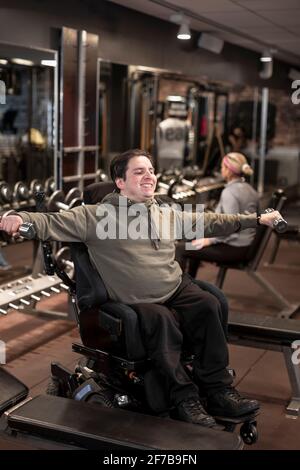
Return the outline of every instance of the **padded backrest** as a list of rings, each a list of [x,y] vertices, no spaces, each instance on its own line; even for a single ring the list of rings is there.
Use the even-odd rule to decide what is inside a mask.
[[[250,246],[247,257],[247,264],[251,269],[256,270],[263,255],[267,245],[272,233],[272,228],[265,226],[260,226],[257,230],[254,240]],[[268,208],[272,208],[279,211],[281,210],[286,200],[283,190],[279,189],[273,193],[268,205]]]
[[[84,187],[83,196],[83,200],[85,204],[95,204],[99,202],[108,194],[114,191],[115,190],[115,186],[113,182],[98,182],[100,183],[95,183],[88,185],[85,189]]]
[[[102,305],[108,301],[108,294],[104,284],[98,272],[93,267],[90,260],[87,247],[82,243],[70,243],[71,255],[74,263],[75,269],[76,293],[78,305],[80,310],[94,306],[94,307]],[[92,183],[84,189],[83,198],[85,204],[95,204],[100,201],[108,194],[114,190],[114,183],[108,182]]]
[[[99,274],[93,267],[90,260],[87,248],[83,243],[71,243],[70,246],[72,259],[74,263],[75,271],[76,291],[76,295],[79,309],[81,310],[95,306],[99,306],[108,301],[108,295],[105,286]]]

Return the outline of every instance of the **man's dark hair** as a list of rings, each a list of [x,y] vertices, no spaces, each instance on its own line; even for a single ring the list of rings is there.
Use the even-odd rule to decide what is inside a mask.
[[[128,165],[129,160],[135,157],[142,156],[147,157],[150,161],[153,166],[153,158],[149,152],[139,149],[131,149],[115,157],[112,161],[110,165],[110,172],[111,178],[113,182],[118,178],[126,179],[126,173]]]

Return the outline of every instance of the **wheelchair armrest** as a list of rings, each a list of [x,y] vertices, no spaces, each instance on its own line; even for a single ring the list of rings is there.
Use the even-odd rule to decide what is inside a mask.
[[[106,351],[111,347],[108,345],[114,343],[113,350],[118,350],[118,356],[121,350],[126,351],[126,358],[130,360],[136,360],[145,359],[146,353],[141,338],[138,317],[135,311],[127,305],[113,301],[109,301],[99,306],[95,306],[84,309],[80,311],[80,319],[79,323],[81,339],[84,345]],[[103,335],[103,330],[107,333]]]
[[[101,327],[105,330],[112,336],[116,338],[116,339],[121,335],[123,328],[122,320],[119,318],[115,317],[101,309],[99,310],[100,314],[100,317],[99,322]]]
[[[121,320],[123,325],[122,330],[124,332],[126,343],[128,346],[129,357],[134,355],[134,359],[143,358],[146,354],[146,352],[141,338],[139,321],[137,313],[129,306],[125,304],[113,301],[109,301],[101,306],[101,310]],[[132,350],[132,354],[130,353]]]

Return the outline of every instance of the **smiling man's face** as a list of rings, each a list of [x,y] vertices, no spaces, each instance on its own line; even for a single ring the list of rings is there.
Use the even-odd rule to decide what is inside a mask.
[[[146,156],[138,156],[130,159],[127,166],[126,174],[126,178],[117,178],[115,182],[120,191],[121,194],[136,202],[144,202],[153,197],[157,181],[151,161]]]

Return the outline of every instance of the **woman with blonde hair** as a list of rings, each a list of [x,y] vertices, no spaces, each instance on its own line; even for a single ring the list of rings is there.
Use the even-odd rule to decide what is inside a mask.
[[[250,176],[254,173],[252,169],[248,163],[246,157],[241,153],[235,152],[231,152],[224,156],[222,163],[222,176],[228,181],[233,179],[237,177],[241,177],[243,175]],[[226,174],[228,173],[225,169],[229,170],[230,174]]]
[[[205,261],[225,263],[242,261],[246,258],[249,247],[255,237],[256,229],[248,229],[241,232],[237,232],[226,237],[195,239],[192,243],[192,250],[185,250],[185,243],[182,242],[178,244],[176,258],[184,272],[187,260],[189,260],[189,273],[195,278],[200,261]],[[215,210],[216,213],[247,214],[259,212],[259,198],[258,194],[245,180],[244,175],[249,176],[254,173],[243,154],[236,152],[230,152],[223,157],[222,161],[221,172],[223,177],[227,183],[221,194],[220,200]]]

